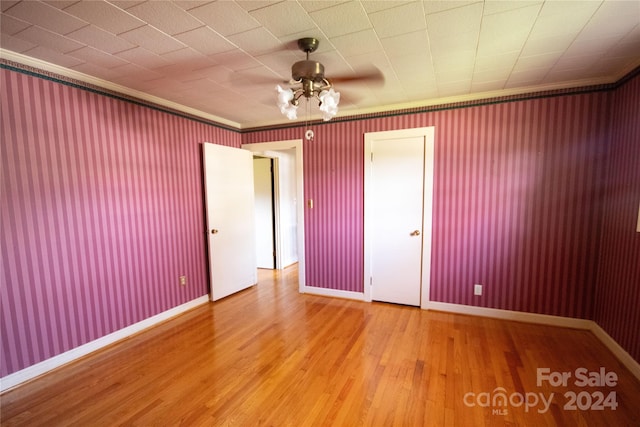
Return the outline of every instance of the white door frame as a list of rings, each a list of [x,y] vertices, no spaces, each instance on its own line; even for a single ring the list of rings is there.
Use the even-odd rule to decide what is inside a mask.
[[[417,128],[378,132],[365,133],[364,156],[364,281],[363,285],[365,301],[372,301],[371,279],[372,233],[373,224],[371,212],[372,197],[371,192],[372,181],[371,177],[372,167],[373,142],[377,139],[389,139],[419,137],[423,137],[425,142],[425,153],[423,197],[422,269],[421,276],[421,308],[426,309],[429,304],[432,228],[433,192],[434,158],[434,127]]]
[[[298,266],[298,278],[299,292],[303,293],[306,287],[305,270],[305,248],[304,243],[305,239],[304,222],[304,192],[303,169],[303,142],[300,138],[299,140],[289,140],[244,144],[240,147],[266,157],[275,157],[268,152],[273,151],[295,149],[296,167],[296,194],[297,236]],[[280,238],[276,236],[276,241]]]

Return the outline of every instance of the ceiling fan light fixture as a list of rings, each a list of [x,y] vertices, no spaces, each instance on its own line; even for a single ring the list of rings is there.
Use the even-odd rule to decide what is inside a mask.
[[[328,90],[322,90],[319,95],[320,105],[319,103],[319,108],[323,115],[323,120],[328,121],[336,115],[338,111],[338,106],[340,98],[340,93],[335,91],[331,86]]]
[[[294,93],[292,89],[284,89],[279,85],[276,86],[277,94],[277,104],[280,109],[281,113],[285,115],[289,120],[293,120],[297,118],[297,100],[294,100]]]
[[[306,60],[295,62],[292,67],[292,78],[289,84],[296,85],[294,88],[284,89],[278,85],[276,88],[277,92],[277,104],[282,114],[286,115],[290,120],[297,119],[297,114],[296,110],[299,98],[303,96],[307,99],[316,98],[319,100],[319,108],[323,115],[323,120],[328,121],[337,114],[340,97],[340,93],[333,90],[332,85],[324,76],[324,66],[319,62],[309,60],[309,53],[313,52],[317,49],[319,42],[316,38],[304,38],[298,40],[298,46],[302,51],[306,53]]]

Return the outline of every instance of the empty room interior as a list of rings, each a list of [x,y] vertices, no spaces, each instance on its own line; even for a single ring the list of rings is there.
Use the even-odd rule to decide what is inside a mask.
[[[5,426],[221,425],[320,426],[640,426],[640,2],[619,0],[442,1],[390,1],[222,0],[214,1],[0,0],[1,243],[0,324],[0,425]]]

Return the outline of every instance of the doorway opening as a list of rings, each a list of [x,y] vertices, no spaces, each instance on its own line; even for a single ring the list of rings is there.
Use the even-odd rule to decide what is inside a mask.
[[[277,158],[273,158],[253,155],[254,179],[255,207],[256,247],[256,253],[257,267],[264,269],[275,269],[278,264],[279,253],[276,244],[276,236],[278,235],[279,217],[277,198],[277,178],[276,166]]]
[[[281,270],[298,262],[298,286],[300,292],[304,292],[305,286],[304,218],[303,147],[302,140],[287,140],[247,144],[243,144],[242,148],[251,151],[256,156],[273,159],[274,201],[275,224],[274,229],[274,240],[276,256],[275,263],[275,269]]]

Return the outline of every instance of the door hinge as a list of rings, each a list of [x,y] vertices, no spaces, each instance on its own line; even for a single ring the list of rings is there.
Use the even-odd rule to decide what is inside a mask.
[[[371,156],[371,162],[373,162],[374,154],[373,152],[369,153],[371,154],[370,158]]]

